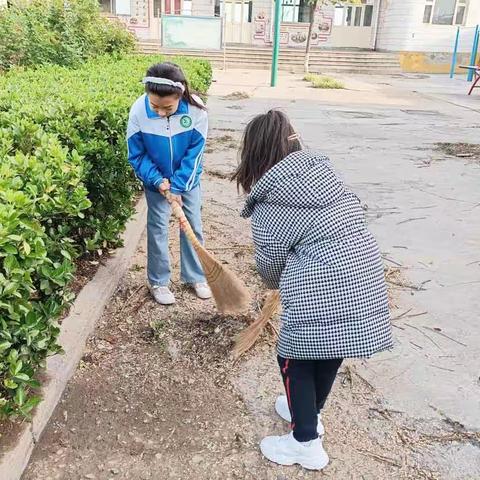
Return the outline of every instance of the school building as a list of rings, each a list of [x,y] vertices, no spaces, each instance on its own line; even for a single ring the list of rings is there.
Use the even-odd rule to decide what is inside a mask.
[[[439,73],[448,71],[458,26],[460,30],[458,46],[459,63],[468,64],[475,34],[475,27],[480,24],[480,0],[361,0],[355,3],[328,1],[314,12],[314,26],[311,42],[314,50],[335,50],[391,52],[397,53],[403,71]],[[105,14],[120,21],[142,41],[159,44],[164,48],[173,47],[205,50],[219,48],[218,44],[225,42],[230,46],[264,49],[270,47],[272,43],[274,0],[98,0],[101,8]],[[282,2],[281,46],[285,49],[305,49],[311,13],[307,0],[278,0]],[[0,6],[8,4],[6,0],[0,0]],[[169,27],[168,36],[164,33]]]
[[[362,0],[356,4],[328,2],[314,12],[314,28],[311,41],[314,49],[349,50],[373,50],[381,52],[398,52],[401,65],[404,71],[438,73],[448,71],[457,29],[460,25],[459,57],[460,63],[468,63],[474,36],[474,27],[480,23],[480,0]],[[275,0],[99,0],[103,11],[120,19],[140,40],[162,43],[162,16],[202,17],[205,22],[214,17],[223,22],[221,35],[228,45],[251,47],[269,47],[272,42],[272,22]],[[281,44],[285,48],[305,48],[311,11],[306,0],[281,0],[282,6]],[[201,44],[211,29],[201,31],[192,24],[185,23],[184,31],[177,23],[177,35],[183,37],[183,43],[194,50],[196,36]]]

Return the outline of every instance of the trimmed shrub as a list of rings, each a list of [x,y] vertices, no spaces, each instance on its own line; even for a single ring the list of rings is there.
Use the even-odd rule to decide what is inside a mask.
[[[127,161],[125,136],[130,106],[143,90],[140,81],[149,65],[163,59],[154,56],[119,58],[104,57],[86,63],[74,71],[57,65],[33,70],[14,69],[0,77],[0,416],[27,415],[40,399],[31,392],[38,384],[34,377],[37,369],[43,365],[47,356],[62,351],[56,340],[59,332],[58,320],[72,297],[68,290],[68,285],[73,276],[75,259],[85,253],[119,245],[120,234],[133,211],[133,199],[140,188]],[[211,81],[211,66],[206,62],[179,58],[175,61],[181,65],[194,90],[205,95]]]
[[[304,81],[310,82],[314,88],[325,89],[344,89],[345,87],[343,83],[335,79],[330,77],[313,74],[308,74],[304,77]]]
[[[133,51],[135,43],[133,35],[120,25],[112,22],[100,14],[99,3],[95,0],[70,0],[66,3],[62,0],[33,0],[13,5],[7,9],[0,9],[0,70],[7,70],[15,65],[35,67],[45,64],[56,64],[66,66],[75,66],[89,58],[108,53],[125,53]]]

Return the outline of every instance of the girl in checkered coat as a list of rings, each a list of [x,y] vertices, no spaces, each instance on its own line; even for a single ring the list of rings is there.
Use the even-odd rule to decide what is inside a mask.
[[[253,119],[245,130],[240,165],[233,177],[248,195],[242,216],[251,218],[256,261],[259,272],[269,289],[280,289],[283,310],[278,348],[278,360],[287,396],[278,397],[275,407],[278,414],[292,424],[292,434],[279,437],[267,437],[261,443],[262,453],[270,460],[283,465],[299,464],[308,469],[322,469],[328,464],[328,457],[322,446],[321,437],[324,431],[321,421],[321,412],[343,359],[368,357],[393,346],[386,288],[381,257],[376,241],[367,229],[360,201],[339,179],[325,156],[303,149],[298,138],[287,117],[279,111],[274,110]]]

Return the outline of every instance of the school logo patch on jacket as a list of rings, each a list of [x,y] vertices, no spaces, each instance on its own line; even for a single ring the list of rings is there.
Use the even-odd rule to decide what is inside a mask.
[[[192,120],[190,116],[186,115],[185,115],[181,117],[180,122],[181,126],[184,128],[190,128],[192,124]]]

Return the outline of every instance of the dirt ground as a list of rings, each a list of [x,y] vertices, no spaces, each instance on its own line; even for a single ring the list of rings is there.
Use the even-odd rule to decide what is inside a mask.
[[[232,120],[231,124],[214,124],[207,152],[204,180],[204,227],[207,247],[244,278],[254,294],[256,307],[246,317],[223,317],[216,314],[212,302],[200,302],[178,280],[179,263],[177,229],[172,223],[171,239],[176,305],[168,308],[155,305],[145,287],[146,243],[144,238],[125,277],[90,340],[82,361],[35,450],[23,480],[129,479],[182,480],[250,479],[281,480],[294,479],[379,480],[389,479],[474,480],[480,476],[474,460],[480,451],[480,435],[440,412],[435,420],[418,417],[392,407],[382,391],[365,374],[365,362],[347,362],[342,368],[324,414],[326,431],[324,443],[332,461],[323,472],[308,472],[296,467],[277,467],[264,460],[258,450],[258,442],[267,434],[287,433],[288,428],[273,410],[275,396],[283,392],[276,364],[273,337],[266,334],[255,349],[235,363],[230,354],[233,337],[256,315],[265,293],[253,265],[249,224],[237,216],[243,201],[227,178],[236,164],[236,146],[240,140],[241,122]],[[386,254],[391,291],[394,296],[393,323],[403,330],[401,322],[423,313],[406,309],[401,294],[411,294],[425,286],[405,270],[400,276],[395,259]],[[225,108],[238,105],[239,98],[224,98]],[[463,458],[469,464],[459,473],[452,473]]]
[[[262,459],[256,446],[264,434],[287,431],[288,427],[275,417],[273,401],[282,388],[276,368],[272,342],[266,337],[259,348],[235,364],[229,355],[233,338],[249,318],[220,317],[211,305],[196,300],[190,291],[177,283],[173,286],[179,302],[173,308],[163,308],[153,303],[145,287],[145,245],[143,241],[128,273],[90,342],[81,365],[39,446],[24,479],[122,478],[127,479],[253,479],[262,478],[269,479],[296,478],[315,478],[314,474],[291,468],[275,468]],[[396,413],[386,410],[381,400],[357,373],[354,365],[348,365],[341,374],[325,417],[327,432],[326,443],[332,458],[332,464],[324,473],[325,478],[404,478],[436,478],[427,470],[423,470],[407,446],[411,433],[401,425]],[[253,286],[257,301],[261,301],[263,291],[256,276],[249,243],[248,226],[232,213],[238,210],[237,202],[222,204],[223,196],[235,199],[234,188],[224,180],[208,175],[205,182],[205,230],[209,248]],[[178,245],[172,241],[173,266],[178,273]],[[176,228],[172,226],[172,237],[176,238]],[[222,165],[214,165],[221,171]]]

